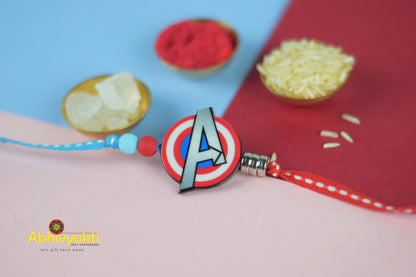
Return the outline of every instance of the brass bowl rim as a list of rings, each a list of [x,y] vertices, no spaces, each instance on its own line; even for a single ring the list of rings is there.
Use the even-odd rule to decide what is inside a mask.
[[[86,82],[91,80],[105,77],[108,78],[115,74],[106,74],[90,78],[79,83],[75,86],[67,93],[62,102],[61,112],[65,120],[69,125],[75,129],[84,133],[95,135],[94,134],[100,135],[105,134],[116,133],[125,130],[127,130],[142,120],[147,113],[150,107],[152,98],[149,88],[141,81],[137,78],[133,77],[136,83],[138,83],[144,87],[146,87],[144,91],[139,90],[141,95],[145,94],[145,97],[148,97],[149,101],[149,105],[146,108],[143,114],[139,116],[136,120],[129,124],[121,128],[116,129],[107,131],[90,131],[82,129],[74,125],[68,118],[66,109],[65,104],[70,94],[74,93],[74,89]],[[139,106],[140,108],[140,103]]]
[[[199,18],[197,19],[193,19],[181,21],[170,25],[169,26],[183,22],[189,21],[194,22],[213,22],[220,26],[220,27],[233,34],[235,38],[235,46],[232,55],[225,61],[221,63],[217,64],[204,68],[194,69],[182,68],[169,62],[161,57],[156,50],[156,54],[161,62],[170,69],[187,73],[202,73],[206,71],[210,71],[214,72],[215,70],[219,69],[231,61],[238,51],[240,47],[240,40],[238,34],[232,26],[222,21],[212,19],[204,18]]]

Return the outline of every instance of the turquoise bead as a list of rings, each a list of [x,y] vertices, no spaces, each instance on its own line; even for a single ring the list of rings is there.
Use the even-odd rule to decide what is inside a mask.
[[[135,135],[129,133],[122,135],[119,139],[119,150],[126,154],[132,154],[136,152],[137,150],[138,139]]]

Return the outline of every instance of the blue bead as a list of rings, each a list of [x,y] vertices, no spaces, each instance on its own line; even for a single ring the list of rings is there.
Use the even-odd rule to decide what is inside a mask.
[[[119,139],[119,150],[126,154],[132,154],[136,152],[137,150],[138,139],[135,135],[129,133],[122,135]]]
[[[118,149],[119,141],[119,137],[115,135],[110,135],[110,137],[109,135],[105,141],[105,147],[109,148]]]

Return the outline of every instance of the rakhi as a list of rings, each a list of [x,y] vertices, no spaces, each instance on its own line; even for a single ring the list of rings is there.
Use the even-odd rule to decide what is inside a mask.
[[[156,152],[160,153],[164,168],[171,177],[180,184],[180,193],[197,188],[208,188],[222,184],[232,177],[239,168],[242,173],[257,176],[266,176],[283,179],[289,182],[322,194],[368,209],[387,212],[398,212],[412,214],[416,214],[416,206],[398,207],[391,206],[353,190],[348,187],[326,178],[302,171],[288,170],[282,170],[274,154],[270,157],[248,153],[243,154],[242,144],[237,133],[227,121],[214,115],[212,108],[208,108],[197,111],[196,115],[187,117],[179,121],[171,127],[160,145],[154,137],[147,136],[140,138],[130,133],[124,134],[119,137],[115,135],[110,135],[104,140],[95,140],[72,144],[56,145],[31,144],[10,139],[0,136],[0,142],[6,142],[34,148],[62,151],[73,151],[100,150],[106,148],[117,149],[126,154],[133,154],[137,152],[146,157],[153,156]]]

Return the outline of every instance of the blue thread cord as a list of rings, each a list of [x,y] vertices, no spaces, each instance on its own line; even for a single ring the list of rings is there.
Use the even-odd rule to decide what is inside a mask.
[[[18,141],[3,137],[0,137],[0,142],[7,143],[11,143],[28,147],[42,149],[60,151],[77,151],[96,150],[100,150],[106,148],[118,149],[119,141],[119,137],[115,135],[111,135],[105,140],[96,140],[79,143],[58,145],[34,144]]]

